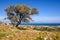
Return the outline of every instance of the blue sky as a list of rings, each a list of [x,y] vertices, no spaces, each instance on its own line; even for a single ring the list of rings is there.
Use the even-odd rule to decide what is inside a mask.
[[[39,12],[39,13],[40,14],[31,16],[34,21],[34,22],[41,23],[60,23],[60,0],[0,0],[0,21],[4,21],[3,18],[6,17],[6,12],[3,10],[10,5],[13,5],[20,4],[18,5],[25,4],[30,7],[33,8],[37,8]]]

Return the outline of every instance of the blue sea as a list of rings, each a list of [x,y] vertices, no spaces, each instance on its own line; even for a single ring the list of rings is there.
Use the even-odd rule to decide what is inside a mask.
[[[24,23],[20,25],[28,25],[39,26],[60,26],[60,23]]]

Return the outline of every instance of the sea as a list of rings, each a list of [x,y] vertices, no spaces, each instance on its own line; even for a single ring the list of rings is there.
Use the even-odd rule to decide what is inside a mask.
[[[23,23],[19,25],[28,25],[39,26],[60,26],[60,23]]]

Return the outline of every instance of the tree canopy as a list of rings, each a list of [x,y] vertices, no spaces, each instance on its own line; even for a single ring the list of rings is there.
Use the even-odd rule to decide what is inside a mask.
[[[38,12],[36,8],[30,8],[29,6],[22,4],[24,5],[15,5],[17,6],[11,5],[5,9],[6,12],[8,17],[6,18],[9,19],[11,22],[12,23],[17,26],[20,24],[22,23],[20,22],[28,22],[32,21],[32,17],[31,19],[30,15],[37,14],[38,14]]]

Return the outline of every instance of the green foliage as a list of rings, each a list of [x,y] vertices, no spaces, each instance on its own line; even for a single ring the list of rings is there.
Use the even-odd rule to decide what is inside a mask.
[[[44,38],[40,36],[35,39],[36,40],[44,40]]]
[[[38,12],[36,8],[32,8],[31,13],[32,14],[38,14]]]
[[[33,30],[37,30],[44,31],[60,31],[60,28],[59,27],[55,28],[57,27],[34,27]]]
[[[2,37],[6,36],[6,33],[4,32],[0,32],[0,37]]]
[[[0,31],[0,38],[3,37],[10,35],[13,35],[13,32],[8,32],[10,33]]]

